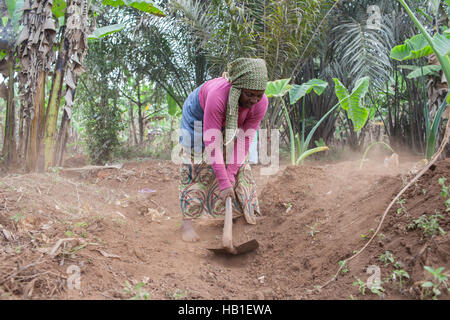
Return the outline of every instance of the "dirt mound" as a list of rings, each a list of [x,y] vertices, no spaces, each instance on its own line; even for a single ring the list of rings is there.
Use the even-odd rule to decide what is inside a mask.
[[[441,273],[450,276],[450,264],[449,260],[450,254],[450,236],[448,232],[450,228],[450,204],[448,208],[445,202],[450,196],[450,192],[443,192],[446,186],[450,186],[450,158],[439,162],[424,174],[415,185],[409,188],[391,211],[381,231],[386,237],[387,241],[378,241],[381,248],[375,257],[379,260],[372,259],[373,263],[380,262],[380,256],[388,250],[394,257],[394,263],[389,262],[385,264],[384,268],[390,276],[396,270],[405,270],[409,276],[404,287],[399,288],[399,283],[390,282],[390,287],[403,295],[416,298],[435,296],[430,290],[425,290],[421,285],[426,281],[433,281],[433,275],[423,267],[428,266],[435,270],[441,267],[445,268]],[[449,299],[448,291],[443,283],[439,288],[442,293],[439,299]],[[395,261],[401,265],[395,266]]]
[[[367,170],[356,170],[354,162],[342,163],[336,166],[314,167],[289,167],[262,190],[262,210],[267,216],[258,230],[261,242],[265,244],[262,255],[254,260],[259,273],[264,274],[268,287],[278,287],[277,298],[288,299],[347,299],[351,298],[376,299],[380,296],[384,298],[425,298],[431,292],[416,289],[432,275],[423,266],[444,267],[447,272],[450,266],[448,262],[449,244],[448,234],[442,235],[437,230],[435,236],[424,236],[422,229],[409,230],[408,226],[424,214],[442,213],[438,223],[443,230],[448,230],[450,220],[445,210],[445,199],[441,196],[442,186],[437,183],[440,177],[450,177],[449,158],[428,171],[389,214],[379,235],[363,254],[347,265],[336,281],[321,289],[319,287],[330,280],[343,262],[364,246],[377,227],[384,210],[410,177],[405,174],[411,163],[398,170],[373,165]],[[361,280],[365,284],[374,268],[378,268],[382,288],[374,294],[363,286],[352,284]],[[440,298],[448,298],[447,291],[442,285]],[[402,269],[410,277],[403,276],[401,289],[399,278]],[[396,280],[391,279],[395,269]]]
[[[84,155],[76,155],[69,157],[63,161],[63,166],[68,168],[81,167],[87,165],[87,157]]]

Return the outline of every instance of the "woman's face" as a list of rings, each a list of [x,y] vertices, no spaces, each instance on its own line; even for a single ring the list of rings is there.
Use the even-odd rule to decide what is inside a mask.
[[[263,96],[264,92],[265,91],[259,90],[241,89],[241,94],[239,100],[239,106],[245,108],[250,108],[261,100]]]

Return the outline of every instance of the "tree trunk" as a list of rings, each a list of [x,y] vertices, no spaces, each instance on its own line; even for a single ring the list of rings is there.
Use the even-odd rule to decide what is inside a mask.
[[[143,144],[144,132],[144,120],[142,114],[142,107],[139,103],[138,108],[138,113],[139,131],[139,144],[141,145]]]
[[[51,90],[49,103],[46,114],[44,138],[45,149],[44,156],[44,170],[47,170],[51,165],[55,165],[55,139],[59,108],[63,84],[65,62],[66,60],[64,46],[64,39],[61,42],[59,55],[57,61]]]
[[[68,135],[68,131],[70,124],[70,119],[66,111],[67,110],[64,110],[63,117],[61,121],[61,123],[59,133],[57,140],[56,150],[55,155],[55,160],[54,162],[55,166],[62,166],[64,152],[67,141]]]
[[[46,124],[45,125],[46,119],[46,91],[47,75],[44,71],[44,76],[42,85],[42,89],[40,93],[40,105],[39,128],[39,137],[38,139],[39,143],[37,151],[37,158],[36,171],[43,172],[44,170],[44,155],[42,151],[44,148],[44,131]]]
[[[0,140],[1,138],[3,142],[4,142],[5,128],[0,120]],[[3,137],[1,136],[2,134],[3,132]],[[2,153],[3,155],[3,150]],[[4,147],[4,143],[3,144]]]
[[[141,92],[140,91],[140,79],[138,79],[137,82],[137,97],[138,101],[137,102],[138,108],[139,136],[139,145],[141,145],[143,144],[144,132],[144,126],[142,112]]]
[[[6,113],[5,126],[5,132],[4,139],[3,150],[2,154],[5,159],[6,164],[9,164],[15,162],[17,158],[16,153],[15,128],[15,114],[14,91],[14,58],[10,58],[8,62],[9,74],[9,78],[8,93]]]
[[[68,137],[68,131],[70,127],[70,124],[72,116],[72,109],[66,105],[64,109],[63,116],[60,127],[55,154],[55,158],[54,165],[57,166],[62,166],[63,158],[65,150]],[[71,101],[73,101],[75,97],[76,89],[71,89],[69,88],[71,96]],[[75,80],[74,78],[75,88],[76,88],[78,80],[78,76]]]
[[[63,147],[65,150],[65,143],[69,125],[70,124],[70,120],[69,120],[66,112],[64,109],[63,115],[56,142],[56,148],[54,156],[54,165],[58,167],[62,167],[64,149],[62,151]]]
[[[129,109],[130,127],[130,140],[133,139],[134,146],[138,144],[136,132],[133,108],[134,106],[132,102]]]
[[[24,133],[24,121],[25,123],[24,116],[24,103],[22,102],[20,107],[19,116],[19,142],[17,148],[17,153],[19,158],[22,159],[24,158],[24,148],[25,144]]]
[[[33,171],[37,169],[38,156],[40,141],[39,136],[40,128],[39,128],[42,116],[41,115],[44,111],[43,105],[41,107],[42,93],[45,88],[45,73],[43,70],[39,75],[36,88],[38,88],[34,98],[34,114],[31,123],[29,144],[27,152],[28,153],[26,167],[27,171]]]
[[[30,115],[27,115],[24,120],[24,128],[25,126],[24,133],[24,143],[22,151],[23,157],[23,161],[26,163],[28,163],[29,154],[28,153],[30,141],[31,131],[31,120],[29,116]]]
[[[81,10],[75,10],[70,13],[66,11],[66,21],[75,21],[80,22],[75,29],[73,23],[68,23],[64,32],[65,72],[65,79],[66,87],[65,98],[66,98],[63,115],[57,140],[56,150],[54,153],[54,166],[61,166],[68,138],[68,132],[72,116],[72,111],[77,84],[79,77],[84,71],[82,67],[83,58],[87,52],[87,41],[86,36],[89,28],[88,23],[87,0],[82,0],[81,2],[73,1],[67,1],[68,8],[75,6]],[[76,66],[73,61],[78,61]],[[67,80],[72,78],[73,82]]]

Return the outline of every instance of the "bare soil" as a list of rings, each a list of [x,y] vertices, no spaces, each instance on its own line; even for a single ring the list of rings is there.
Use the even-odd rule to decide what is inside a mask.
[[[450,220],[438,180],[444,176],[450,185],[450,159],[441,160],[404,194],[402,204],[394,205],[377,236],[364,252],[348,264],[335,280],[323,287],[337,272],[340,262],[350,257],[365,244],[377,228],[383,213],[394,197],[412,177],[408,172],[420,158],[401,158],[399,167],[385,167],[379,159],[365,162],[363,170],[359,170],[359,161],[347,161],[336,163],[308,163],[299,167],[284,166],[274,176],[260,176],[260,166],[253,167],[263,215],[255,226],[247,225],[239,218],[234,225],[235,243],[257,238],[260,246],[256,251],[243,256],[226,257],[216,256],[206,249],[220,245],[223,222],[206,220],[196,221],[195,226],[201,238],[198,243],[186,243],[181,240],[181,218],[178,196],[179,167],[171,162],[154,160],[127,162],[119,169],[61,170],[49,173],[5,174],[0,178],[0,299],[7,299],[235,299],[429,299],[433,297],[420,287],[431,275],[423,266],[442,267],[449,271],[450,238],[448,233]],[[437,211],[443,216],[437,221],[445,234],[426,235],[419,227],[412,229],[407,226],[425,214],[429,217]],[[359,279],[365,283],[371,275],[369,266],[379,267],[383,293],[375,294],[368,287],[363,294],[353,283]],[[400,283],[389,278],[395,269],[404,269],[410,277]],[[66,168],[84,166],[81,158],[66,162]],[[394,262],[379,260],[387,250],[392,254]],[[448,290],[441,286],[440,299],[449,299]]]

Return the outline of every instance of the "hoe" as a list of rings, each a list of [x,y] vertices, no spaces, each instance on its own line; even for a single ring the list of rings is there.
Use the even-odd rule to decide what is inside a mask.
[[[250,252],[255,250],[259,247],[259,243],[254,239],[251,240],[237,246],[233,246],[232,227],[233,223],[232,218],[232,201],[231,197],[227,197],[226,202],[226,210],[224,222],[223,236],[222,238],[223,248],[211,248],[207,249],[217,254],[226,255],[238,255]]]

